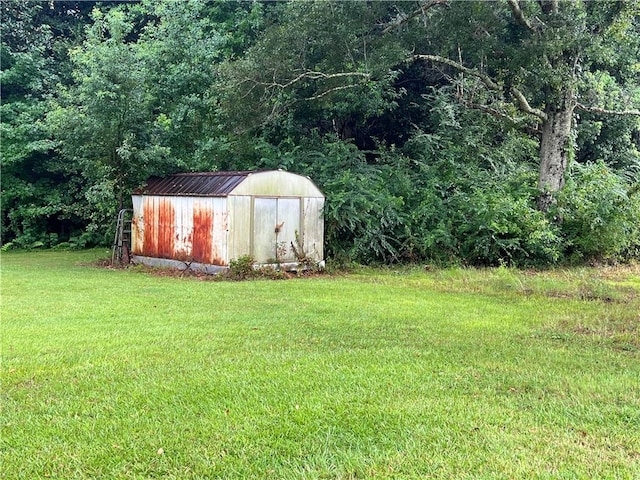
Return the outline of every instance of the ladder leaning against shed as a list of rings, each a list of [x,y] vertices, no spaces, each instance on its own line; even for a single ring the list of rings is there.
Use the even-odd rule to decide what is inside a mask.
[[[118,214],[116,229],[112,251],[112,256],[111,258],[112,264],[128,264],[130,260],[131,237],[132,209],[121,209]]]

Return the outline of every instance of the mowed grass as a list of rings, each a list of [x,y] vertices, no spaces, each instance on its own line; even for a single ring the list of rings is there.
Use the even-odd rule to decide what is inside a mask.
[[[111,270],[89,265],[106,252],[96,250],[84,252],[10,252],[2,255],[2,387],[1,476],[8,479],[75,478],[272,478],[277,479],[356,478],[640,478],[640,276],[637,268],[561,270],[542,273],[507,270],[365,270],[348,275],[293,279],[285,281],[213,282],[192,278],[158,277],[137,269]]]

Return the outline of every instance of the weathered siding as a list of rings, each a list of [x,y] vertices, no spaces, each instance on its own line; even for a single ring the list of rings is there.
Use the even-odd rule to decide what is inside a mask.
[[[323,248],[324,242],[324,223],[323,218],[324,198],[313,197],[303,199],[303,234],[302,238],[305,252],[308,258],[312,259],[318,262],[324,260],[324,252]]]
[[[212,212],[211,223],[212,229],[211,238],[211,247],[207,261],[203,260],[201,262],[221,266],[228,266],[229,262],[228,253],[228,220],[227,199],[223,198],[211,198],[209,200],[212,205],[211,214]]]
[[[181,197],[164,197],[167,198],[172,198],[175,206],[176,214],[174,252],[173,258],[182,261],[192,261],[193,224],[193,218],[194,214],[193,207],[193,202]]]
[[[205,263],[212,263],[213,253],[213,221],[214,215],[212,210],[209,205],[204,204],[200,202],[196,202],[194,206],[193,217],[192,251],[191,256],[194,261]]]
[[[268,198],[255,198],[253,206],[253,230],[251,233],[252,238],[251,253],[255,261],[259,263],[276,263],[277,252],[276,249],[276,236],[275,231],[277,222],[276,199]]]
[[[298,261],[297,253],[318,262],[323,261],[323,244],[324,228],[323,215],[324,197],[315,185],[306,177],[281,171],[261,172],[224,172],[174,175],[166,179],[155,179],[133,195],[132,254],[146,258],[167,259],[184,265],[197,264],[201,265],[228,266],[231,260],[250,254],[259,263],[273,262],[288,263]]]
[[[143,241],[143,249],[144,255],[162,258],[172,258],[174,253],[175,210],[172,199],[161,197],[148,197],[143,199],[142,208],[142,217],[144,222],[145,230]]]
[[[134,219],[132,224],[133,232],[133,254],[138,255],[217,265],[227,265],[227,225],[226,198],[169,197],[157,196],[144,196],[134,199]]]
[[[251,249],[251,226],[252,222],[251,211],[252,200],[251,196],[229,196],[227,199],[229,222],[228,228],[229,234],[228,252],[229,260],[234,260],[246,255],[250,255]]]
[[[301,210],[301,198],[276,198],[277,207],[276,234],[276,242],[278,255],[277,258],[279,262],[294,262],[298,260],[295,250],[299,250],[299,244],[302,239],[302,235]]]

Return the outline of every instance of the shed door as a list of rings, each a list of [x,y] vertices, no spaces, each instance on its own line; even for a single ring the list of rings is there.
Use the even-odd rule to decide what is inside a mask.
[[[300,198],[266,198],[256,197],[254,203],[253,258],[259,263],[270,263],[275,262],[279,263],[296,261],[296,256],[291,244],[297,246],[296,234],[300,232]]]

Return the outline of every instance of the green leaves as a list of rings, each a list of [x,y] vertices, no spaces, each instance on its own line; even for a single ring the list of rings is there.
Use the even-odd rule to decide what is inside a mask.
[[[640,245],[640,227],[638,223],[640,216],[640,197],[637,190],[629,187],[621,178],[601,161],[584,165],[575,164],[569,182],[559,201],[558,212],[563,222],[562,229],[568,245],[568,252],[575,260],[589,259],[606,260],[623,258],[628,255],[637,255]]]
[[[559,262],[566,256],[629,255],[637,232],[627,225],[634,212],[615,199],[619,186],[632,204],[640,170],[638,118],[600,115],[608,110],[637,109],[640,101],[639,73],[640,39],[637,2],[539,2],[341,2],[203,2],[195,0],[92,3],[71,2],[44,4],[18,0],[1,4],[3,16],[9,26],[0,46],[2,93],[3,238],[50,244],[51,232],[62,242],[83,228],[101,235],[109,230],[117,208],[128,201],[130,192],[149,176],[191,170],[282,168],[310,175],[326,193],[327,251],[335,257],[364,262],[382,262],[434,260],[484,264],[534,264]],[[535,207],[537,166],[543,163],[539,140],[554,114],[566,120],[546,150],[584,165],[601,159],[611,173],[594,182],[578,167],[557,212],[539,213]],[[598,207],[582,183],[608,200]],[[581,233],[597,219],[603,225],[589,229],[589,239]]]
[[[61,90],[58,99],[60,106],[50,118],[56,136],[61,142],[63,155],[74,162],[86,179],[87,198],[101,214],[91,217],[95,225],[110,224],[117,208],[121,208],[130,190],[146,178],[166,157],[167,152],[153,145],[154,125],[151,121],[153,115],[154,97],[148,87],[146,66],[138,44],[128,41],[134,33],[133,19],[126,8],[113,8],[105,12],[95,9],[92,14],[93,24],[88,28],[85,42],[70,52],[75,82],[68,90]],[[110,196],[95,196],[90,192],[111,190]]]

